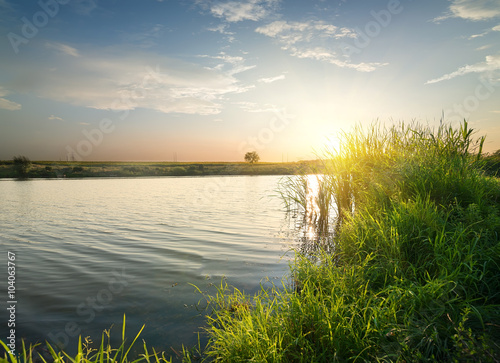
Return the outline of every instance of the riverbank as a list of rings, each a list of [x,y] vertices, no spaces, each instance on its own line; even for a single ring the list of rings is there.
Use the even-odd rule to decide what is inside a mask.
[[[445,124],[435,130],[415,124],[386,128],[376,125],[368,130],[357,129],[341,136],[340,155],[327,154],[324,160],[327,167],[324,176],[318,179],[317,196],[309,197],[310,183],[307,177],[285,184],[283,194],[309,221],[315,221],[318,235],[306,242],[308,246],[296,252],[296,261],[291,265],[290,283],[249,296],[222,282],[216,295],[205,294],[208,302],[209,345],[201,351],[208,361],[319,362],[500,362],[500,184],[498,179],[486,175],[484,160],[479,156],[485,139],[474,139],[466,121],[458,129]],[[339,219],[328,219],[332,207]]]
[[[259,162],[254,164],[233,162],[87,162],[65,161],[33,161],[25,177],[30,178],[81,178],[104,177],[139,177],[162,176],[190,176],[231,175],[293,175],[306,173],[318,166],[318,161],[280,162]],[[16,178],[20,176],[13,162],[14,161],[0,161],[0,178]]]

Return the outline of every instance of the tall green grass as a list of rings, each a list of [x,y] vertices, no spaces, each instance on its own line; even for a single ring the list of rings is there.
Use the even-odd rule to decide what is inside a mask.
[[[0,362],[11,363],[34,363],[38,362],[49,363],[132,363],[146,362],[163,363],[171,362],[171,358],[166,358],[164,352],[159,353],[154,350],[148,349],[144,341],[143,346],[144,352],[138,355],[130,353],[145,326],[142,327],[130,344],[127,344],[127,340],[125,332],[126,320],[124,315],[121,336],[122,342],[119,347],[112,347],[110,343],[110,329],[103,332],[100,342],[96,346],[88,336],[83,341],[80,336],[77,347],[77,354],[73,356],[63,351],[55,349],[46,341],[46,348],[41,351],[37,349],[41,344],[32,344],[28,347],[22,341],[22,347],[19,354],[13,355],[6,353],[0,358]],[[0,340],[0,343],[6,351],[10,351],[6,344]]]
[[[248,361],[275,362],[500,362],[500,182],[484,174],[481,154],[484,137],[476,138],[465,120],[459,127],[442,124],[435,129],[415,123],[398,125],[388,128],[378,123],[365,130],[360,127],[340,135],[339,150],[326,150],[323,160],[326,170],[322,180],[324,190],[317,195],[320,214],[335,210],[335,219],[324,216],[334,233],[329,235],[332,248],[324,249],[320,238],[314,241],[320,248],[304,250],[317,257],[298,252],[291,266],[290,283],[264,290],[252,298],[222,283],[216,296],[206,296],[209,303],[209,343],[205,351],[206,360],[234,362]],[[281,193],[289,205],[298,205],[297,212],[307,213],[307,177],[287,181]]]

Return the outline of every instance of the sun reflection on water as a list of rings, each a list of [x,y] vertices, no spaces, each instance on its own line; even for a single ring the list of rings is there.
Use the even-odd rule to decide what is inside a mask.
[[[305,218],[305,238],[310,241],[315,240],[317,234],[317,221],[320,214],[320,209],[318,203],[318,197],[320,188],[320,184],[319,175],[308,175],[306,179],[307,183],[306,199]]]
[[[337,228],[337,224],[338,211],[336,206],[335,181],[331,175],[317,174],[304,175],[288,177],[280,182],[280,192],[287,209],[287,222],[292,224],[288,230],[292,239],[294,244],[298,244],[298,248],[302,253],[311,254],[321,250],[332,252],[334,248],[334,232]]]

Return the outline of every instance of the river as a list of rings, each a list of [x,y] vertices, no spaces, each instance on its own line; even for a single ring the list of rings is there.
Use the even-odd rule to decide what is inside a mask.
[[[279,176],[240,176],[236,177],[182,177],[36,180],[0,180],[0,242],[2,253],[0,257],[0,286],[3,306],[8,301],[7,270],[8,251],[15,255],[15,333],[19,350],[21,338],[31,342],[49,342],[74,353],[79,335],[100,341],[102,331],[114,325],[111,334],[120,339],[122,316],[126,314],[127,335],[132,339],[145,323],[141,337],[150,347],[171,353],[183,344],[189,347],[197,342],[197,335],[204,323],[203,313],[196,306],[203,297],[191,284],[198,286],[203,291],[214,291],[212,284],[218,285],[224,277],[228,284],[250,293],[256,292],[262,283],[278,282],[288,271],[289,242],[281,236],[286,222],[282,204],[276,192]],[[0,324],[1,339],[5,341],[10,331],[7,325],[9,312],[4,307]]]

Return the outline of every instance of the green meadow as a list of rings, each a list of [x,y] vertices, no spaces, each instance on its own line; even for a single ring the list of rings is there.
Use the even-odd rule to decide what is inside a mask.
[[[317,161],[287,162],[283,163],[273,162],[246,163],[242,162],[203,162],[199,163],[187,162],[88,162],[66,161],[32,161],[30,167],[24,174],[24,178],[77,178],[100,177],[141,177],[164,176],[194,176],[217,175],[290,175],[303,173],[309,170],[310,165],[315,165]],[[19,171],[12,160],[0,161],[0,178],[19,178]]]
[[[341,133],[338,150],[325,150],[317,164],[317,193],[310,197],[311,176],[303,175],[284,177],[278,190],[285,205],[315,229],[315,234],[304,240],[290,265],[290,272],[279,285],[262,286],[260,293],[250,296],[222,281],[211,293],[194,288],[200,296],[200,308],[206,313],[208,342],[207,346],[189,347],[182,353],[184,362],[500,362],[500,182],[495,176],[498,170],[498,155],[482,156],[484,137],[477,137],[464,121],[458,128],[445,124],[433,128],[414,123],[386,127],[380,124]],[[70,357],[61,352],[50,351],[54,362],[98,362],[167,361],[159,355],[149,351],[145,341],[143,357],[127,358],[127,343],[114,349],[106,345],[104,339],[97,351],[90,351],[81,343],[77,357]],[[31,362],[33,358],[27,347],[20,362]],[[113,360],[115,352],[120,359]],[[16,361],[6,356],[6,361]]]

